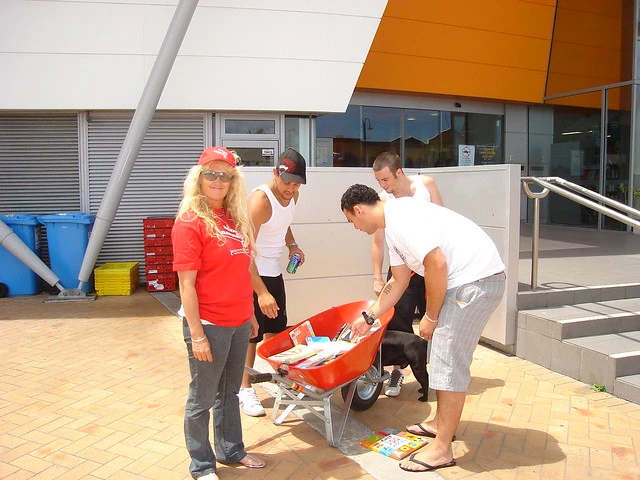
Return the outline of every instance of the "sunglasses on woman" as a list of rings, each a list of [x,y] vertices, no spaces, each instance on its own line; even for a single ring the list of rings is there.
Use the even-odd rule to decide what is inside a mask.
[[[235,175],[228,173],[224,172],[208,171],[202,171],[202,175],[208,180],[213,182],[218,179],[225,183],[229,183]]]

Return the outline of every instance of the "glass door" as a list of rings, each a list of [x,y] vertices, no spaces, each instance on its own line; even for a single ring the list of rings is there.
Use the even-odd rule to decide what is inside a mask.
[[[223,140],[223,146],[228,149],[233,150],[241,157],[242,165],[247,166],[263,166],[274,167],[277,158],[279,154],[279,142],[276,140]]]
[[[221,143],[224,147],[235,151],[241,157],[243,165],[252,167],[261,166],[274,167],[276,160],[280,153],[281,116],[275,115],[240,114],[222,114],[216,116],[216,131],[220,132]]]
[[[627,86],[607,90],[607,102],[606,143],[604,165],[604,177],[603,194],[612,199],[625,204],[628,204],[629,174],[629,162],[631,150],[631,118],[632,86]],[[626,225],[602,214],[603,228],[613,230],[627,230]]]

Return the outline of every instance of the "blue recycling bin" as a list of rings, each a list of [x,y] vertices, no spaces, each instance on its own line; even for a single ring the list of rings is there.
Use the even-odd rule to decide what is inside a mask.
[[[95,214],[79,213],[59,213],[47,215],[41,215],[37,217],[39,222],[45,226],[47,237],[47,244],[49,252],[50,268],[58,277],[63,287],[67,289],[77,288],[79,283],[78,277],[95,219]],[[90,279],[83,285],[82,290],[86,293],[93,291],[93,273]]]
[[[15,296],[32,295],[40,293],[42,286],[42,280],[34,271],[5,248],[0,245],[0,283],[6,285],[9,296]],[[2,214],[0,218],[26,245],[30,249],[39,257],[40,253],[39,231],[40,225],[36,215],[30,214]]]

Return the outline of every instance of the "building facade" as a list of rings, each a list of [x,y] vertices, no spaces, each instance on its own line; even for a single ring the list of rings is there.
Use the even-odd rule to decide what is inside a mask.
[[[578,2],[574,0],[438,0],[426,2],[401,0],[295,1],[199,0],[100,255],[100,261],[120,261],[143,249],[138,230],[142,217],[175,214],[185,173],[204,147],[218,143],[239,152],[247,168],[270,166],[285,147],[295,147],[307,158],[311,167],[363,167],[365,174],[380,151],[397,151],[407,168],[418,168],[518,163],[524,176],[560,176],[633,206],[640,195],[640,166],[636,156],[638,1]],[[179,0],[111,0],[57,1],[4,0],[0,7],[0,213],[97,212],[132,119]],[[542,203],[542,222],[595,228],[625,229],[620,223],[552,195]],[[523,196],[521,218],[528,218],[527,203]]]

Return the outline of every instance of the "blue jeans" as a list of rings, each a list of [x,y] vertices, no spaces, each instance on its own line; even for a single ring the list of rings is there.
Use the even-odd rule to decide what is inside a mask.
[[[184,429],[187,449],[191,458],[190,473],[194,479],[216,471],[216,460],[225,463],[237,463],[247,455],[242,439],[242,432],[238,393],[241,384],[250,332],[250,321],[238,327],[223,327],[211,325],[202,325],[210,344],[213,358],[213,363],[198,361],[193,355],[190,333],[186,320],[183,320],[183,333],[187,348],[191,379],[185,412]],[[213,413],[215,456],[209,438],[209,422],[211,408]]]

